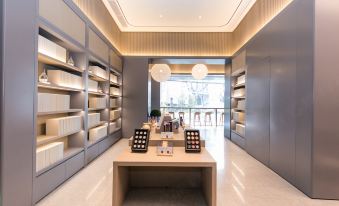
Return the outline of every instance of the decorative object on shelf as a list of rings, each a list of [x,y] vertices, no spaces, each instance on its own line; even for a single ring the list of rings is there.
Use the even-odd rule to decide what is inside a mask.
[[[179,120],[177,119],[172,119],[172,117],[168,114],[162,115],[157,126],[155,130],[156,133],[167,132],[171,132],[178,133],[179,131],[179,125],[180,127]]]
[[[151,129],[151,123],[143,123],[142,129],[146,129],[150,131]]]
[[[161,111],[157,109],[155,109],[150,112],[151,121],[155,122],[159,121],[159,117],[161,116]]]
[[[134,135],[133,137],[132,144],[131,148],[132,152],[146,153],[148,151],[149,137],[150,133],[149,130],[145,129],[135,129]]]
[[[49,84],[48,80],[48,76],[46,72],[46,69],[44,69],[44,70],[39,76],[39,82],[47,84]]]
[[[191,129],[189,130],[185,130],[185,149],[186,153],[196,153],[201,152],[200,132],[199,130],[195,130]]]
[[[151,75],[154,80],[158,82],[163,82],[167,81],[170,77],[171,75],[171,71],[170,67],[166,64],[156,64],[152,67],[151,71]]]
[[[75,66],[75,64],[73,58],[70,56],[69,60],[68,58],[67,64],[72,65],[70,66]]]
[[[162,141],[157,147],[157,155],[160,156],[173,156],[173,143],[166,141]]]
[[[199,80],[204,79],[207,75],[208,73],[208,69],[206,65],[202,64],[196,64],[192,69],[192,74],[195,79]]]

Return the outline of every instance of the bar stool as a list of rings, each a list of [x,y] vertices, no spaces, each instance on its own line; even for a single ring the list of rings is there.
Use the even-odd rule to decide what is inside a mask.
[[[201,121],[200,114],[202,113],[198,112],[195,112],[194,115],[194,125],[195,127],[195,123],[198,122],[199,122],[200,127],[201,125]]]
[[[175,117],[175,112],[168,112],[172,119],[176,118]]]
[[[211,118],[212,112],[206,112],[205,115],[205,120],[204,118],[205,125],[206,127],[207,123],[209,123],[211,127],[212,125],[212,116]]]
[[[225,113],[223,112],[222,111],[219,121],[219,125],[224,125],[224,117]]]

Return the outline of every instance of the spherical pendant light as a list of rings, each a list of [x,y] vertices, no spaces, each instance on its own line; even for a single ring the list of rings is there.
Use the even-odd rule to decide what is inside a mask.
[[[170,78],[171,74],[171,70],[169,66],[166,64],[154,64],[151,70],[151,75],[154,80],[158,82],[162,82],[166,81]]]
[[[196,64],[192,69],[192,74],[195,79],[199,80],[204,79],[207,75],[208,73],[208,69],[206,65],[202,64]]]

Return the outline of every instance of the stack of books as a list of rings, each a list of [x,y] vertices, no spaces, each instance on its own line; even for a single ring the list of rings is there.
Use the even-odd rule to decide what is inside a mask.
[[[39,34],[38,41],[38,52],[63,62],[66,63],[67,50],[64,48],[44,37],[40,35]]]
[[[60,160],[63,159],[64,143],[62,142],[54,142],[37,148],[36,151],[36,171],[39,171]]]
[[[64,136],[68,135],[73,134],[80,131],[81,129],[81,116],[66,116],[68,117],[64,117],[49,119],[46,120],[46,135],[49,136]]]
[[[91,113],[89,114],[88,115],[88,127],[90,128],[94,126],[94,125],[98,125],[100,122],[100,113]]]
[[[90,73],[94,74],[95,75],[104,79],[108,79],[107,76],[107,71],[104,69],[98,66],[89,66],[89,69]]]
[[[97,92],[98,90],[98,82],[90,79],[88,79],[88,90],[93,92]]]
[[[93,108],[98,109],[106,108],[106,98],[89,98],[89,108]]]
[[[111,110],[110,113],[110,120],[114,120],[119,118],[121,115],[121,110]]]
[[[110,101],[110,106],[111,108],[116,107],[118,107],[117,99],[111,98]]]
[[[59,70],[48,70],[48,79],[50,82],[60,86],[68,87],[78,89],[82,89],[82,77],[66,72]]]
[[[110,87],[110,94],[113,95],[120,95],[120,89],[115,87]]]
[[[107,125],[102,125],[104,126],[100,126],[89,130],[89,140],[92,141],[96,141],[106,136],[107,136]]]
[[[110,74],[110,80],[112,83],[116,83],[117,85],[118,81],[118,77],[116,75],[112,74]]]
[[[38,112],[49,112],[58,111],[69,110],[70,108],[70,95],[53,94],[49,93],[38,93]]]

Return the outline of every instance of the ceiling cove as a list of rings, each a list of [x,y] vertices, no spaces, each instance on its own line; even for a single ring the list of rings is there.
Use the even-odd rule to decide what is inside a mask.
[[[102,0],[105,5],[122,32],[233,32],[250,9],[257,0]]]

